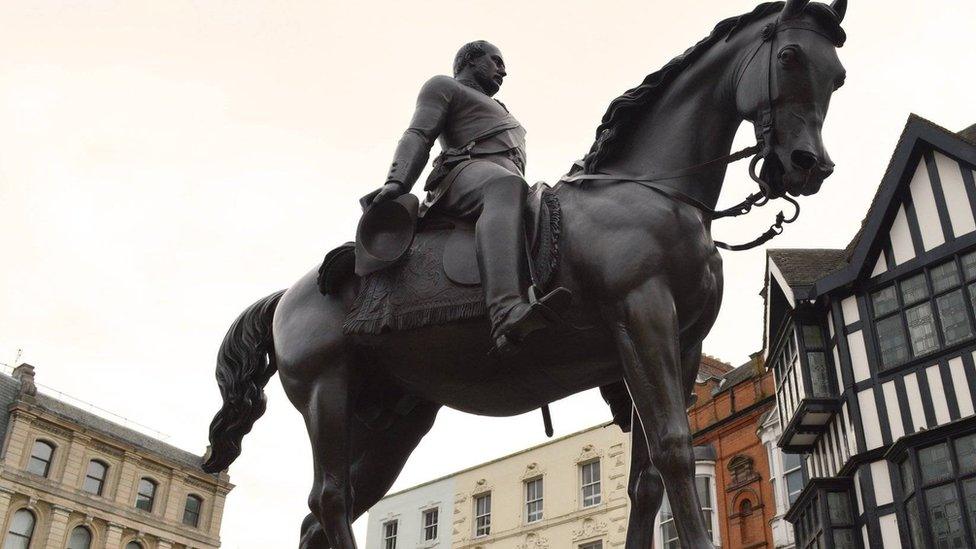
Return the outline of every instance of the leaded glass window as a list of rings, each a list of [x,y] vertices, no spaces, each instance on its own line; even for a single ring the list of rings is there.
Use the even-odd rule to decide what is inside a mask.
[[[954,442],[956,456],[961,474],[976,472],[976,434],[972,434],[959,439]]]
[[[918,454],[921,472],[922,483],[927,484],[944,480],[952,476],[952,467],[949,456],[947,445],[943,443],[920,450]]]
[[[869,301],[871,305],[878,348],[882,368],[890,368],[932,353],[944,347],[956,345],[973,339],[976,334],[973,323],[976,306],[976,251],[930,268],[895,283],[871,292]]]
[[[890,313],[899,309],[897,296],[894,285],[875,292],[872,296],[872,301],[875,315],[880,316]]]
[[[930,274],[932,282],[933,292],[938,293],[957,286],[961,283],[958,271],[955,261],[949,261],[931,269]]]
[[[936,298],[937,307],[946,345],[951,345],[970,338],[973,334],[967,310],[966,301],[960,288]]]
[[[927,302],[907,309],[905,313],[908,329],[909,338],[911,345],[913,356],[922,356],[931,352],[938,348],[938,342],[936,332],[935,321],[930,303]]]
[[[918,511],[918,507],[916,498],[910,498],[906,504],[906,513],[909,525],[909,531],[912,543],[914,549],[925,549],[926,547],[923,538],[922,528]]]
[[[914,549],[976,547],[972,534],[976,531],[976,468],[973,463],[976,458],[976,434],[972,433],[947,439],[940,442],[916,449],[907,449],[908,456],[899,464],[902,488],[901,496],[912,545]]]
[[[833,533],[834,549],[854,549],[857,547],[854,536],[853,530],[849,528],[834,528]]]
[[[948,484],[924,490],[930,524],[936,547],[954,548],[959,547],[967,547],[966,538],[964,531],[963,520],[961,509],[954,484]]]
[[[972,531],[976,533],[976,477],[966,480],[963,484],[963,489],[965,504],[968,511],[968,518]]]
[[[852,522],[852,518],[850,506],[850,500],[847,493],[839,492],[829,492],[827,497],[828,503],[828,508],[831,524],[847,524]]]
[[[908,360],[910,356],[909,350],[902,319],[900,315],[896,315],[877,321],[876,328],[881,355],[881,361],[883,366],[894,366],[902,363]]]

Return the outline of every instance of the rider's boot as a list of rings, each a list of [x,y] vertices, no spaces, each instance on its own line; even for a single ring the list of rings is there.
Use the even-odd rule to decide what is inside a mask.
[[[528,280],[524,242],[525,236],[523,211],[528,187],[522,178],[514,175],[489,182],[484,188],[483,209],[476,226],[476,240],[479,266],[492,328],[492,338],[495,343],[495,351],[504,355],[516,352],[515,346],[530,333],[554,325],[569,306],[571,298],[570,291],[560,287],[542,297],[527,296]]]

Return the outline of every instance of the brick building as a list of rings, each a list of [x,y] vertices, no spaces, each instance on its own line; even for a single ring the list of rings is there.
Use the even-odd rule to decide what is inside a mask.
[[[764,443],[760,433],[768,415],[775,405],[775,388],[773,376],[764,369],[761,353],[756,353],[750,361],[734,369],[727,368],[720,376],[709,375],[704,367],[695,388],[697,403],[688,411],[695,447],[708,447],[714,450],[716,497],[715,503],[723,549],[789,547],[792,541],[783,535],[774,535],[773,523],[781,521],[788,504],[777,505],[777,477],[773,472],[780,456],[779,451]]]

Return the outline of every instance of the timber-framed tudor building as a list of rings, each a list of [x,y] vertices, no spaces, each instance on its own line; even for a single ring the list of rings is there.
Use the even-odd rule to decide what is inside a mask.
[[[794,526],[796,547],[886,549],[976,546],[976,318],[976,126],[956,134],[914,115],[908,121],[861,228],[845,250],[785,249],[768,251],[764,294],[766,366],[774,372],[778,418],[783,430],[778,443],[784,451],[804,456],[804,487],[785,517]]]

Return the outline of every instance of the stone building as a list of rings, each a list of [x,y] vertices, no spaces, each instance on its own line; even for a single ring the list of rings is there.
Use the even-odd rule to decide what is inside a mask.
[[[767,256],[765,295],[766,363],[776,377],[777,421],[783,426],[779,446],[803,458],[804,485],[785,517],[793,524],[798,547],[885,549],[976,546],[976,279],[976,126],[957,134],[914,115],[910,117],[860,229],[845,249],[770,250]]]
[[[632,438],[610,423],[587,429],[387,496],[369,510],[366,549],[547,549],[605,549],[624,546],[629,508],[627,490]],[[779,449],[762,441],[759,432],[775,402],[772,378],[758,357],[736,369],[710,357],[704,357],[696,389],[698,401],[689,412],[695,439],[696,483],[707,524],[717,547],[730,548],[789,547],[791,540],[784,534],[771,533],[772,524],[781,523],[788,503],[777,501],[781,479],[770,475],[769,455],[781,461]],[[666,500],[654,523],[655,548],[677,549],[680,541]]]
[[[232,487],[226,474],[208,475],[199,468],[201,458],[36,391],[33,367],[24,363],[15,369],[12,377],[0,373],[0,513],[5,549],[199,549],[220,547],[219,532],[225,497]]]

